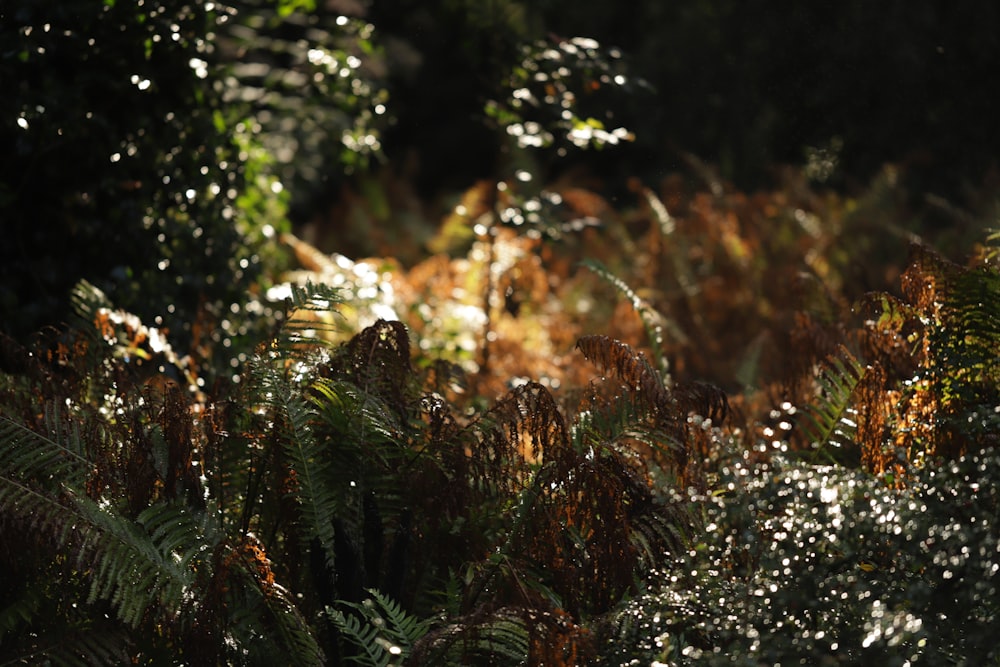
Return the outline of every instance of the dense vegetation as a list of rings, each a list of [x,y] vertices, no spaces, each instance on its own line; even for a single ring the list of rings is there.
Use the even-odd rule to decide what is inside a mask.
[[[820,14],[767,15],[755,2],[638,3],[635,16],[676,36],[677,51],[652,68],[657,42],[596,3],[516,2],[347,3],[34,0],[0,8],[1,139],[0,205],[6,238],[0,256],[0,664],[391,665],[997,664],[1000,552],[1000,284],[995,185],[984,165],[985,138],[941,185],[919,159],[871,167],[872,155],[903,159],[908,148],[952,160],[987,111],[972,98],[939,99],[859,153],[871,128],[842,121],[914,47],[982,40],[983,25],[919,2],[891,12],[907,35],[850,95],[836,76],[795,98],[796,75],[780,76],[767,37],[811,25],[817,37],[806,54],[831,69],[840,53]],[[744,128],[707,91],[719,82],[762,115]],[[753,58],[679,75],[711,45]],[[941,123],[957,130],[952,140],[906,142],[904,134]],[[766,155],[771,179],[738,179],[756,153]],[[865,3],[845,3],[837,21],[881,17]],[[735,33],[757,7],[762,17],[757,40]],[[672,82],[693,98],[668,104],[655,89]],[[774,138],[785,115],[800,117],[795,138]],[[957,52],[975,76],[983,53]],[[902,103],[913,104],[917,83],[902,80]],[[801,163],[778,167],[792,147],[803,151]],[[925,80],[952,87],[947,68]],[[772,75],[776,93],[755,86]]]

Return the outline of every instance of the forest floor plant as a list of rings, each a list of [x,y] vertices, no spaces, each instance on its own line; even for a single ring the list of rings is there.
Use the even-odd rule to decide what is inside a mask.
[[[585,209],[603,216],[556,239],[478,218],[466,243],[415,266],[325,256],[288,236],[308,270],[271,291],[280,318],[234,378],[205,387],[195,367],[162,336],[84,282],[75,291],[76,322],[22,345],[5,338],[0,346],[0,565],[0,654],[15,664],[248,664],[481,665],[761,664],[996,664],[997,517],[1000,282],[988,245],[965,267],[914,244],[907,265],[885,270],[903,289],[854,290],[850,260],[887,253],[882,239],[855,235],[877,198],[850,204],[797,188],[752,197],[718,188],[689,194],[672,180],[657,194],[638,185],[635,211],[596,206],[598,195],[562,186],[560,200],[568,223]],[[489,217],[518,202],[470,192],[462,205]],[[469,332],[448,311],[457,303],[481,316]]]

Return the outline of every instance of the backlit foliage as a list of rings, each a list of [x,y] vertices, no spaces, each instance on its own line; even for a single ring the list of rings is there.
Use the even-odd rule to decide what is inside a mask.
[[[838,165],[855,147],[838,135],[808,150],[805,170],[774,168],[774,190],[741,193],[696,157],[675,149],[668,174],[659,155],[685,116],[706,127],[747,113],[739,104],[721,114],[684,100],[628,117],[609,99],[623,92],[637,109],[647,86],[626,69],[624,52],[589,39],[543,35],[542,13],[569,14],[563,2],[443,0],[429,4],[299,0],[93,2],[33,0],[0,7],[0,131],[8,149],[0,160],[0,309],[0,658],[15,664],[393,665],[997,664],[1000,479],[1000,282],[996,262],[995,191],[973,192],[964,203],[906,191],[906,166],[886,166],[859,195],[817,190],[814,182],[842,180]],[[655,129],[658,181],[599,182],[620,163],[571,162],[573,148],[608,148],[632,139],[633,120]],[[637,4],[638,15],[675,17],[677,24],[739,25],[728,3]],[[727,173],[782,123],[766,109],[750,135],[727,139]],[[68,323],[34,331],[63,299],[73,308]],[[442,165],[462,171],[463,192],[440,192]],[[393,162],[376,168],[391,134],[400,142]],[[704,43],[710,51],[733,45],[723,30]],[[763,27],[801,26],[805,11]],[[599,2],[566,16],[604,12]]]
[[[554,236],[503,223],[505,191],[490,183],[465,196],[453,230],[468,226],[466,240],[407,269],[392,260],[328,257],[292,235],[283,237],[303,267],[261,294],[281,314],[230,383],[208,386],[162,334],[85,282],[73,292],[77,318],[69,327],[42,331],[28,347],[5,338],[0,349],[0,489],[4,578],[0,642],[5,654],[66,664],[177,659],[198,663],[395,664],[728,664],[831,659],[853,664],[979,659],[996,632],[996,535],[997,273],[989,263],[954,264],[919,243],[892,276],[900,287],[847,296],[851,252],[869,242],[844,202],[796,189],[751,197],[725,189],[689,193],[671,180],[658,192],[636,185],[634,210],[594,206],[601,196],[580,186],[552,185],[564,198],[563,214],[596,213],[595,221]]]
[[[928,503],[969,484],[981,490],[990,469],[967,457],[990,449],[995,438],[995,270],[986,266],[960,267],[915,244],[909,258],[869,230],[872,215],[895,228],[879,181],[868,198],[852,203],[814,193],[793,178],[785,191],[750,196],[734,192],[702,170],[708,190],[688,192],[681,181],[667,180],[659,193],[638,185],[636,208],[616,210],[590,190],[558,183],[543,192],[565,194],[563,213],[591,215],[593,221],[551,236],[502,220],[508,188],[485,183],[468,192],[440,234],[439,253],[408,269],[383,260],[331,261],[297,239],[287,238],[312,271],[291,276],[298,282],[326,273],[340,284],[365,288],[381,311],[406,323],[418,342],[412,370],[388,373],[397,387],[410,372],[423,390],[420,423],[444,443],[436,488],[449,488],[448,510],[422,505],[444,540],[422,557],[442,564],[428,593],[411,590],[413,604],[447,613],[412,647],[414,664],[460,663],[517,664],[527,655],[534,664],[617,664],[634,659],[683,663],[836,655],[852,663],[975,655],[971,638],[991,634],[989,605],[969,625],[930,618],[955,570],[928,568],[928,552],[945,532],[967,550],[994,539],[978,513],[963,525],[947,503]],[[983,600],[993,585],[992,551],[978,549],[985,578],[968,580],[970,599]],[[857,289],[856,262],[877,257],[886,274],[865,273],[867,291]],[[450,562],[462,543],[489,557]],[[801,590],[815,590],[816,602],[799,609]],[[462,511],[499,505],[512,524],[487,511]],[[882,589],[871,573],[888,571],[892,584]],[[903,605],[907,596],[923,596],[920,609]],[[451,335],[466,336],[464,344],[439,345]],[[464,319],[446,316],[460,305]],[[347,331],[364,327],[348,317]]]
[[[613,115],[607,112],[616,106],[608,103],[606,90],[623,92],[635,87],[621,62],[622,54],[618,48],[606,49],[593,39],[575,38],[534,43],[522,48],[521,59],[512,70],[506,83],[507,100],[489,102],[486,111],[505,131],[514,146],[521,148],[538,148],[558,145],[558,155],[565,156],[569,146],[584,148],[618,144],[633,138],[629,130],[623,127],[612,127]]]
[[[527,149],[611,144],[631,137],[607,112],[603,93],[632,85],[617,52],[585,39],[553,39],[526,47],[489,111],[510,142],[498,179],[480,181],[457,195],[443,221],[428,218],[403,178],[388,170],[342,185],[335,219],[363,237],[371,258],[324,253],[305,240],[320,222],[289,234],[287,185],[322,182],[330,161],[355,169],[378,150],[387,103],[372,26],[310,2],[242,3],[243,16],[217,3],[135,5],[107,2],[92,26],[101,39],[119,26],[151,36],[127,63],[98,48],[102,75],[150,103],[137,118],[48,102],[41,87],[5,111],[18,127],[14,150],[26,155],[70,125],[101,124],[106,177],[54,182],[59,195],[72,230],[98,219],[142,232],[127,245],[155,239],[156,268],[102,267],[104,288],[82,280],[71,293],[76,319],[24,343],[0,337],[0,592],[0,653],[28,663],[560,665],[824,663],[888,664],[996,661],[997,479],[999,282],[990,246],[981,246],[967,266],[943,258],[920,237],[895,167],[887,167],[858,200],[816,190],[791,170],[774,192],[739,193],[690,155],[684,171],[607,198],[595,182],[571,172],[550,180]],[[67,14],[56,13],[47,31],[27,8],[15,28],[26,46],[1,64],[31,73],[80,39]],[[205,134],[191,151],[176,116],[187,109]],[[216,59],[236,63],[221,87],[202,85]],[[242,113],[236,120],[203,111],[218,94]],[[522,22],[521,4],[497,4],[512,31]],[[173,67],[187,75],[178,89],[158,82]],[[280,265],[275,241],[289,250],[297,268]],[[225,23],[215,52],[203,33]],[[279,130],[288,116],[298,117],[294,134]],[[158,284],[159,298],[138,304]]]

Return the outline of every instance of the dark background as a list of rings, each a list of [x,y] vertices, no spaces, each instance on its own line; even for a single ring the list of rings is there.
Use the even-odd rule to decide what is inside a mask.
[[[863,183],[886,161],[907,162],[928,188],[952,191],[965,180],[976,181],[995,162],[1000,134],[993,129],[999,108],[991,86],[1000,53],[998,7],[982,3],[846,1],[805,3],[728,0],[629,3],[549,1],[531,4],[524,17],[508,10],[513,3],[482,3],[490,9],[474,15],[461,2],[374,2],[371,17],[386,35],[405,41],[424,57],[419,71],[390,75],[401,118],[398,131],[391,135],[390,152],[417,145],[428,155],[428,186],[438,180],[448,183],[471,161],[486,160],[486,147],[473,120],[514,51],[510,46],[518,37],[587,36],[623,50],[633,73],[651,84],[652,92],[619,100],[617,114],[637,135],[637,142],[614,156],[602,155],[598,162],[640,176],[680,167],[677,150],[689,151],[716,165],[742,188],[766,184],[769,168],[778,163],[803,163],[806,147],[828,148],[832,140],[840,143],[841,178]],[[469,151],[470,139],[478,139],[479,146]]]

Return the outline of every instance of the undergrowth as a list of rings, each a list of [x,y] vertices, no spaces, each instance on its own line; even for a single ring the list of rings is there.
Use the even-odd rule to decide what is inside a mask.
[[[210,387],[166,338],[84,282],[74,291],[75,322],[41,333],[28,345],[0,339],[0,565],[0,652],[11,664],[338,664],[383,665],[866,664],[996,664],[997,531],[1000,281],[988,243],[966,264],[956,264],[917,242],[895,269],[884,236],[861,235],[880,199],[846,202],[793,183],[780,192],[747,196],[714,183],[703,193],[668,180],[658,193],[636,185],[636,208],[617,211],[591,190],[563,183],[540,195],[550,205],[545,229],[511,223],[513,210],[538,210],[509,185],[481,184],[468,193],[437,245],[447,250],[408,267],[389,260],[354,261],[325,255],[293,236],[285,238],[304,267],[268,293],[281,315],[244,365]],[[875,258],[888,275],[858,282],[853,262]]]

